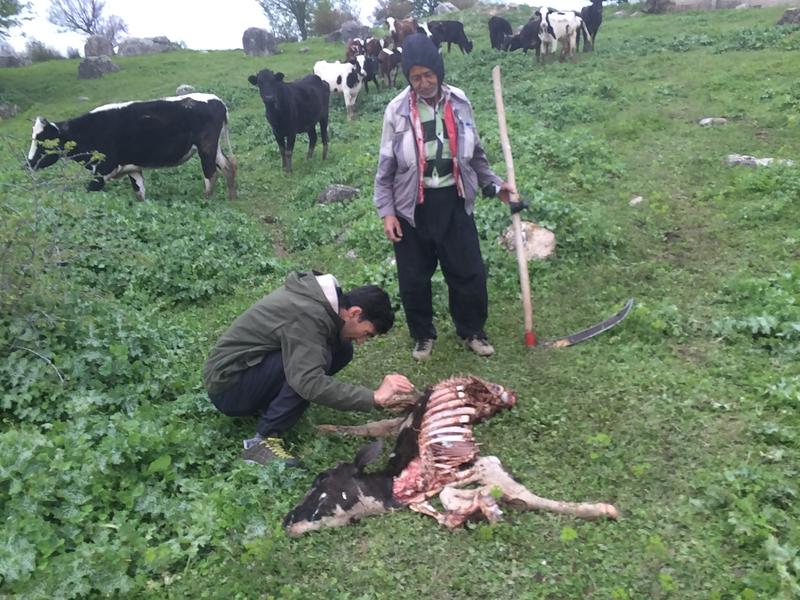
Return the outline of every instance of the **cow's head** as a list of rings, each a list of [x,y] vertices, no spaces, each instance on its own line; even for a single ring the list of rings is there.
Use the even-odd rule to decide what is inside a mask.
[[[468,39],[467,40],[465,44],[465,49],[466,53],[470,53],[473,49],[474,46],[472,41]]]
[[[380,514],[398,506],[392,498],[392,477],[381,473],[371,474],[364,474],[365,466],[376,460],[381,453],[382,443],[377,441],[361,449],[352,463],[343,463],[318,475],[305,497],[284,519],[284,526],[289,536],[297,536],[307,532],[327,527],[337,527],[356,521],[365,516]]]
[[[47,167],[55,163],[60,158],[59,149],[59,128],[42,117],[37,117],[34,122],[32,132],[32,143],[27,158],[27,164],[29,168],[35,169],[39,169]]]
[[[276,92],[279,86],[283,84],[284,76],[283,72],[274,72],[268,69],[263,69],[256,74],[248,77],[248,80],[251,84],[259,89],[261,97],[265,104],[277,103],[277,96]]]

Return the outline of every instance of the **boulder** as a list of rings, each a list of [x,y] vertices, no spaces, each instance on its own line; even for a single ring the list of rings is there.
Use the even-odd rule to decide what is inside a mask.
[[[87,57],[108,56],[112,56],[114,52],[113,46],[110,40],[103,36],[97,35],[92,35],[87,40],[84,47],[84,56]]]
[[[176,89],[176,95],[179,96],[191,93],[195,91],[194,87],[188,84],[180,84]]]
[[[19,108],[17,105],[7,102],[0,102],[0,119],[4,120],[12,118],[19,112]]]
[[[319,196],[316,203],[323,204],[338,202],[342,202],[351,198],[359,193],[359,189],[339,184],[332,184],[327,187]]]
[[[165,52],[176,48],[165,36],[159,36],[154,38],[142,38],[128,37],[119,44],[118,54],[122,56],[136,56],[144,54]]]
[[[350,20],[343,23],[340,29],[341,39],[345,43],[351,39],[358,37],[359,38],[365,39],[372,36],[372,30],[370,27],[363,25],[359,22],[354,20]]]
[[[742,165],[750,167],[769,166],[775,165],[782,166],[795,166],[795,161],[787,159],[777,159],[769,157],[764,158],[760,158],[750,155],[729,154],[726,158],[726,164],[729,166]]]
[[[777,23],[777,25],[800,24],[800,8],[788,8],[783,14]]]
[[[706,117],[698,121],[698,124],[702,126],[721,125],[729,123],[727,119],[723,117]]]
[[[115,72],[121,70],[118,66],[112,62],[108,56],[100,56],[96,57],[89,57],[85,58],[79,63],[78,70],[78,79],[95,79],[102,78],[105,74]]]
[[[439,15],[451,12],[455,12],[459,10],[455,5],[449,2],[442,2],[437,5],[434,10],[435,14]]]
[[[251,27],[244,31],[242,39],[243,49],[246,55],[251,56],[267,56],[277,54],[279,51],[277,46],[278,42],[274,35],[270,32],[263,28]]]
[[[335,30],[335,31],[328,33],[324,38],[325,41],[330,43],[335,42],[339,42],[343,41],[342,34],[341,30]],[[347,40],[344,40],[346,44]]]
[[[524,255],[528,261],[535,260],[543,260],[552,254],[555,249],[556,241],[554,233],[547,229],[527,221],[521,221]],[[514,229],[512,225],[505,230],[500,240],[501,244],[510,252],[516,252]]]

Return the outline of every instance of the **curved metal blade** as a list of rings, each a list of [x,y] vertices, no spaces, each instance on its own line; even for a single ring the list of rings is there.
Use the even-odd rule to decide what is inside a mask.
[[[634,303],[634,299],[630,298],[625,304],[620,311],[611,317],[601,322],[576,333],[555,339],[540,342],[538,345],[546,348],[564,348],[587,340],[612,328],[626,317],[630,312]]]

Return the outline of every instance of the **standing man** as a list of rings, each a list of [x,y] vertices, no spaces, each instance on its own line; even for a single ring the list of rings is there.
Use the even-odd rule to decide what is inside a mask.
[[[394,245],[400,291],[410,333],[416,344],[411,356],[418,360],[429,359],[437,336],[433,321],[431,278],[439,262],[449,290],[449,309],[458,335],[469,349],[481,356],[490,356],[494,351],[483,329],[489,313],[486,274],[473,214],[479,184],[485,197],[499,196],[506,203],[513,189],[492,172],[477,133],[470,103],[462,90],[444,84],[444,62],[433,42],[423,33],[404,38],[401,67],[410,85],[391,101],[385,111],[378,169],[375,181],[374,201],[388,238]]]
[[[393,325],[394,315],[387,292],[373,285],[359,287],[343,294],[334,276],[298,272],[289,274],[284,285],[260,300],[239,317],[217,343],[205,364],[203,378],[209,397],[218,410],[229,416],[259,416],[255,438],[244,440],[243,457],[246,461],[265,464],[273,460],[282,460],[290,466],[297,466],[300,462],[285,450],[281,436],[295,425],[310,403],[314,402],[342,410],[369,411],[389,404],[394,394],[411,392],[415,387],[404,375],[387,374],[376,391],[338,381],[331,377],[349,363],[353,356],[353,342],[359,345],[373,336],[386,333]]]

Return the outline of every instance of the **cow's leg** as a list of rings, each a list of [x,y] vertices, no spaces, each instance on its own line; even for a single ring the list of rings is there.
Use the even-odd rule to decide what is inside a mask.
[[[292,156],[296,138],[296,133],[292,133],[286,136],[286,148],[285,152],[286,160],[286,167],[287,172],[292,173]]]
[[[396,418],[388,419],[366,423],[362,425],[352,426],[322,425],[317,426],[318,430],[330,433],[337,433],[354,436],[375,437],[389,437],[398,434],[402,427],[403,423],[408,417],[402,416]]]
[[[510,476],[504,469],[499,459],[493,456],[479,458],[474,467],[475,473],[474,480],[486,486],[490,490],[497,487],[502,493],[502,501],[516,507],[528,510],[542,510],[571,515],[583,519],[597,519],[601,518],[616,519],[619,515],[618,511],[613,505],[605,503],[571,502],[556,501],[536,496]]]
[[[105,177],[101,176],[97,176],[88,181],[87,188],[88,191],[103,191],[106,181]]]
[[[210,152],[208,148],[198,148],[199,155],[204,178],[204,198],[208,199],[213,194],[214,188],[218,175],[216,159],[217,148]]]
[[[319,122],[320,128],[320,134],[322,139],[323,149],[323,160],[327,159],[328,153],[329,142],[328,129],[328,117],[327,113],[321,117]]]
[[[308,133],[309,143],[307,157],[309,160],[312,158],[314,149],[317,141],[316,125],[315,122],[307,132]]]
[[[129,179],[131,183],[133,190],[136,195],[138,200],[143,201],[145,200],[145,189],[143,176],[141,171],[135,171],[128,174]]]
[[[275,139],[278,145],[282,160],[282,168],[285,170],[290,170],[290,168],[287,168],[286,149],[286,144],[284,136],[274,133]]]
[[[461,489],[451,486],[446,486],[438,496],[446,512],[445,518],[442,524],[451,529],[461,526],[466,521],[472,518],[484,518],[491,523],[497,522],[502,517],[502,512],[492,494],[491,486],[485,486],[475,489]]]
[[[347,118],[349,121],[354,119],[354,110],[355,98],[346,93],[344,95],[347,112]]]

